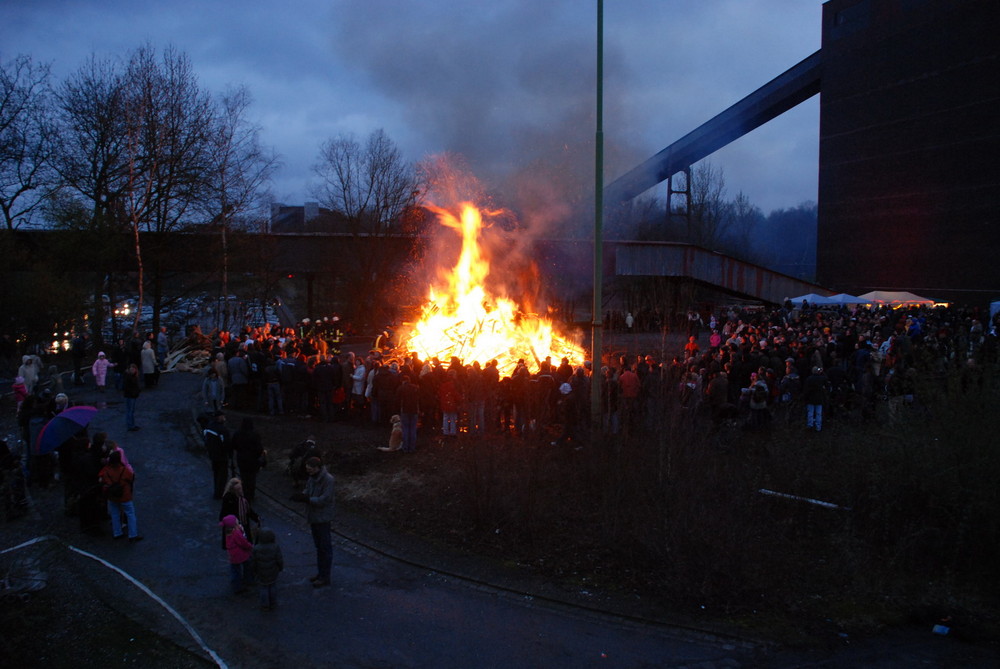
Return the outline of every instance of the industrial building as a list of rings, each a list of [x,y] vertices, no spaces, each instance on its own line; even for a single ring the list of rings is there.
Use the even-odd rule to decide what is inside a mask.
[[[1000,295],[1000,107],[1000,8],[994,0],[831,0],[823,5],[817,277],[821,285],[856,294],[873,289],[905,289],[937,298],[975,304]]]
[[[907,290],[942,300],[981,305],[1000,295],[1000,218],[1000,20],[997,0],[831,0],[823,5],[822,48],[605,187],[605,203],[623,202],[691,168],[693,164],[814,95],[820,94],[817,283],[831,292],[863,293],[872,290]],[[669,275],[667,266],[654,270]],[[768,301],[772,296],[752,295]]]

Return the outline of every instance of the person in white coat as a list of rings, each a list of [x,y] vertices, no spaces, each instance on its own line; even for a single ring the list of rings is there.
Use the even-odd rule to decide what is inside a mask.
[[[145,388],[149,388],[156,385],[158,374],[158,364],[156,358],[156,354],[152,347],[152,342],[147,340],[143,344],[140,354],[141,370],[143,374]]]
[[[107,359],[104,352],[99,352],[97,358],[93,364],[91,370],[94,377],[97,388],[100,392],[105,392],[108,372],[111,368],[115,367],[114,363]]]
[[[351,395],[351,413],[355,416],[360,415],[365,405],[365,395],[367,374],[367,370],[363,360],[359,358],[351,375],[352,382]]]

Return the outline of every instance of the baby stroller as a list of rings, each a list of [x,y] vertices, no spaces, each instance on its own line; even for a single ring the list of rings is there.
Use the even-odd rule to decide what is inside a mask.
[[[305,464],[309,457],[315,456],[320,457],[314,438],[309,437],[291,450],[287,467],[287,472],[291,476],[293,485],[297,488],[301,487],[307,479],[308,475],[305,468]]]
[[[15,445],[12,452],[7,440],[0,440],[0,489],[2,489],[3,502],[6,520],[13,520],[27,512],[28,504],[26,492],[24,472],[21,463],[20,453],[15,440],[11,440]]]

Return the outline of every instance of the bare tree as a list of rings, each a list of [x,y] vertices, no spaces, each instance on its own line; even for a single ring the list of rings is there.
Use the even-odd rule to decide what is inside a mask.
[[[817,240],[817,206],[815,202],[804,202],[794,208],[773,210],[768,215],[765,223],[756,239],[763,261],[776,270],[812,281],[815,277]]]
[[[63,82],[56,93],[57,120],[59,124],[59,145],[54,164],[62,182],[62,190],[55,202],[71,207],[76,203],[85,215],[63,218],[85,234],[80,236],[81,245],[78,251],[88,255],[92,262],[94,282],[93,320],[95,340],[101,342],[101,325],[104,319],[103,290],[104,278],[109,272],[112,259],[109,255],[108,238],[128,230],[128,224],[123,212],[123,199],[131,183],[127,156],[129,140],[126,81],[120,67],[110,60],[99,60],[93,56],[76,73]]]
[[[55,186],[56,180],[51,165],[52,152],[54,147],[54,127],[52,123],[49,90],[50,71],[47,65],[34,63],[30,57],[22,55],[0,64],[0,206],[7,229],[12,230],[28,222]]]
[[[348,283],[345,293],[356,301],[349,307],[353,317],[362,314],[362,301],[371,296],[370,286],[378,286],[387,279],[396,259],[381,248],[378,242],[400,231],[402,216],[418,197],[418,182],[413,166],[404,160],[398,148],[383,129],[371,132],[363,144],[351,135],[342,135],[323,144],[314,171],[321,181],[314,193],[324,206],[345,215],[352,238],[352,248],[337,257],[346,264],[344,275]]]
[[[726,189],[723,169],[714,167],[710,162],[702,162],[692,174],[690,193],[691,224],[688,233],[688,241],[712,250],[718,250],[724,241],[732,225],[732,204],[725,199]]]
[[[127,186],[128,166],[125,158],[128,139],[125,79],[119,67],[111,61],[100,61],[92,57],[82,68],[63,83],[57,94],[59,120],[61,124],[60,141],[56,166],[65,188],[88,203],[90,211],[88,224],[97,231],[110,227],[115,221],[111,212]]]
[[[755,233],[765,221],[765,217],[759,207],[755,206],[741,190],[730,204],[732,220],[730,233],[726,241],[725,246],[729,254],[750,262],[758,262],[758,257],[754,248],[753,239]]]
[[[221,291],[224,320],[219,327],[228,327],[229,265],[229,232],[235,221],[250,220],[249,213],[261,197],[273,173],[280,165],[277,155],[261,146],[259,140],[260,128],[248,120],[248,113],[252,100],[248,91],[241,87],[223,94],[212,120],[209,136],[207,168],[204,177],[204,196],[201,203],[211,222],[220,229],[222,245],[222,284]]]
[[[321,148],[320,161],[313,169],[322,181],[317,193],[328,207],[344,214],[358,233],[375,236],[381,236],[392,231],[406,207],[412,204],[417,183],[413,166],[404,160],[398,148],[383,129],[371,133],[363,144],[352,136],[344,135],[325,143]]]
[[[168,233],[196,220],[196,204],[203,195],[203,176],[209,165],[209,136],[213,114],[212,99],[199,89],[190,61],[185,55],[168,48],[159,57],[153,48],[145,45],[132,53],[126,70],[127,96],[129,186],[125,200],[135,242],[135,251],[139,272],[139,307],[136,318],[136,327],[147,283],[152,291],[153,331],[157,330],[163,305],[164,260],[172,253],[184,252],[164,244],[162,234],[153,236],[147,244],[146,254],[151,260],[150,273],[146,276],[144,255],[140,240],[140,231]]]

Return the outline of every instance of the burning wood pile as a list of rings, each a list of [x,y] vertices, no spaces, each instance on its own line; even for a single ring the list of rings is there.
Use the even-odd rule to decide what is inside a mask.
[[[586,356],[582,348],[557,332],[549,319],[523,311],[511,298],[491,296],[486,287],[486,280],[490,272],[490,261],[483,254],[479,239],[483,229],[482,213],[472,203],[461,203],[459,215],[445,209],[429,207],[446,226],[459,231],[462,236],[462,247],[457,263],[439,285],[430,287],[429,295],[419,317],[400,338],[399,352],[412,352],[424,359],[447,360],[454,356],[466,363],[497,360],[500,373],[506,375],[512,373],[520,359],[535,370],[547,355],[557,360],[566,357],[578,365]]]

